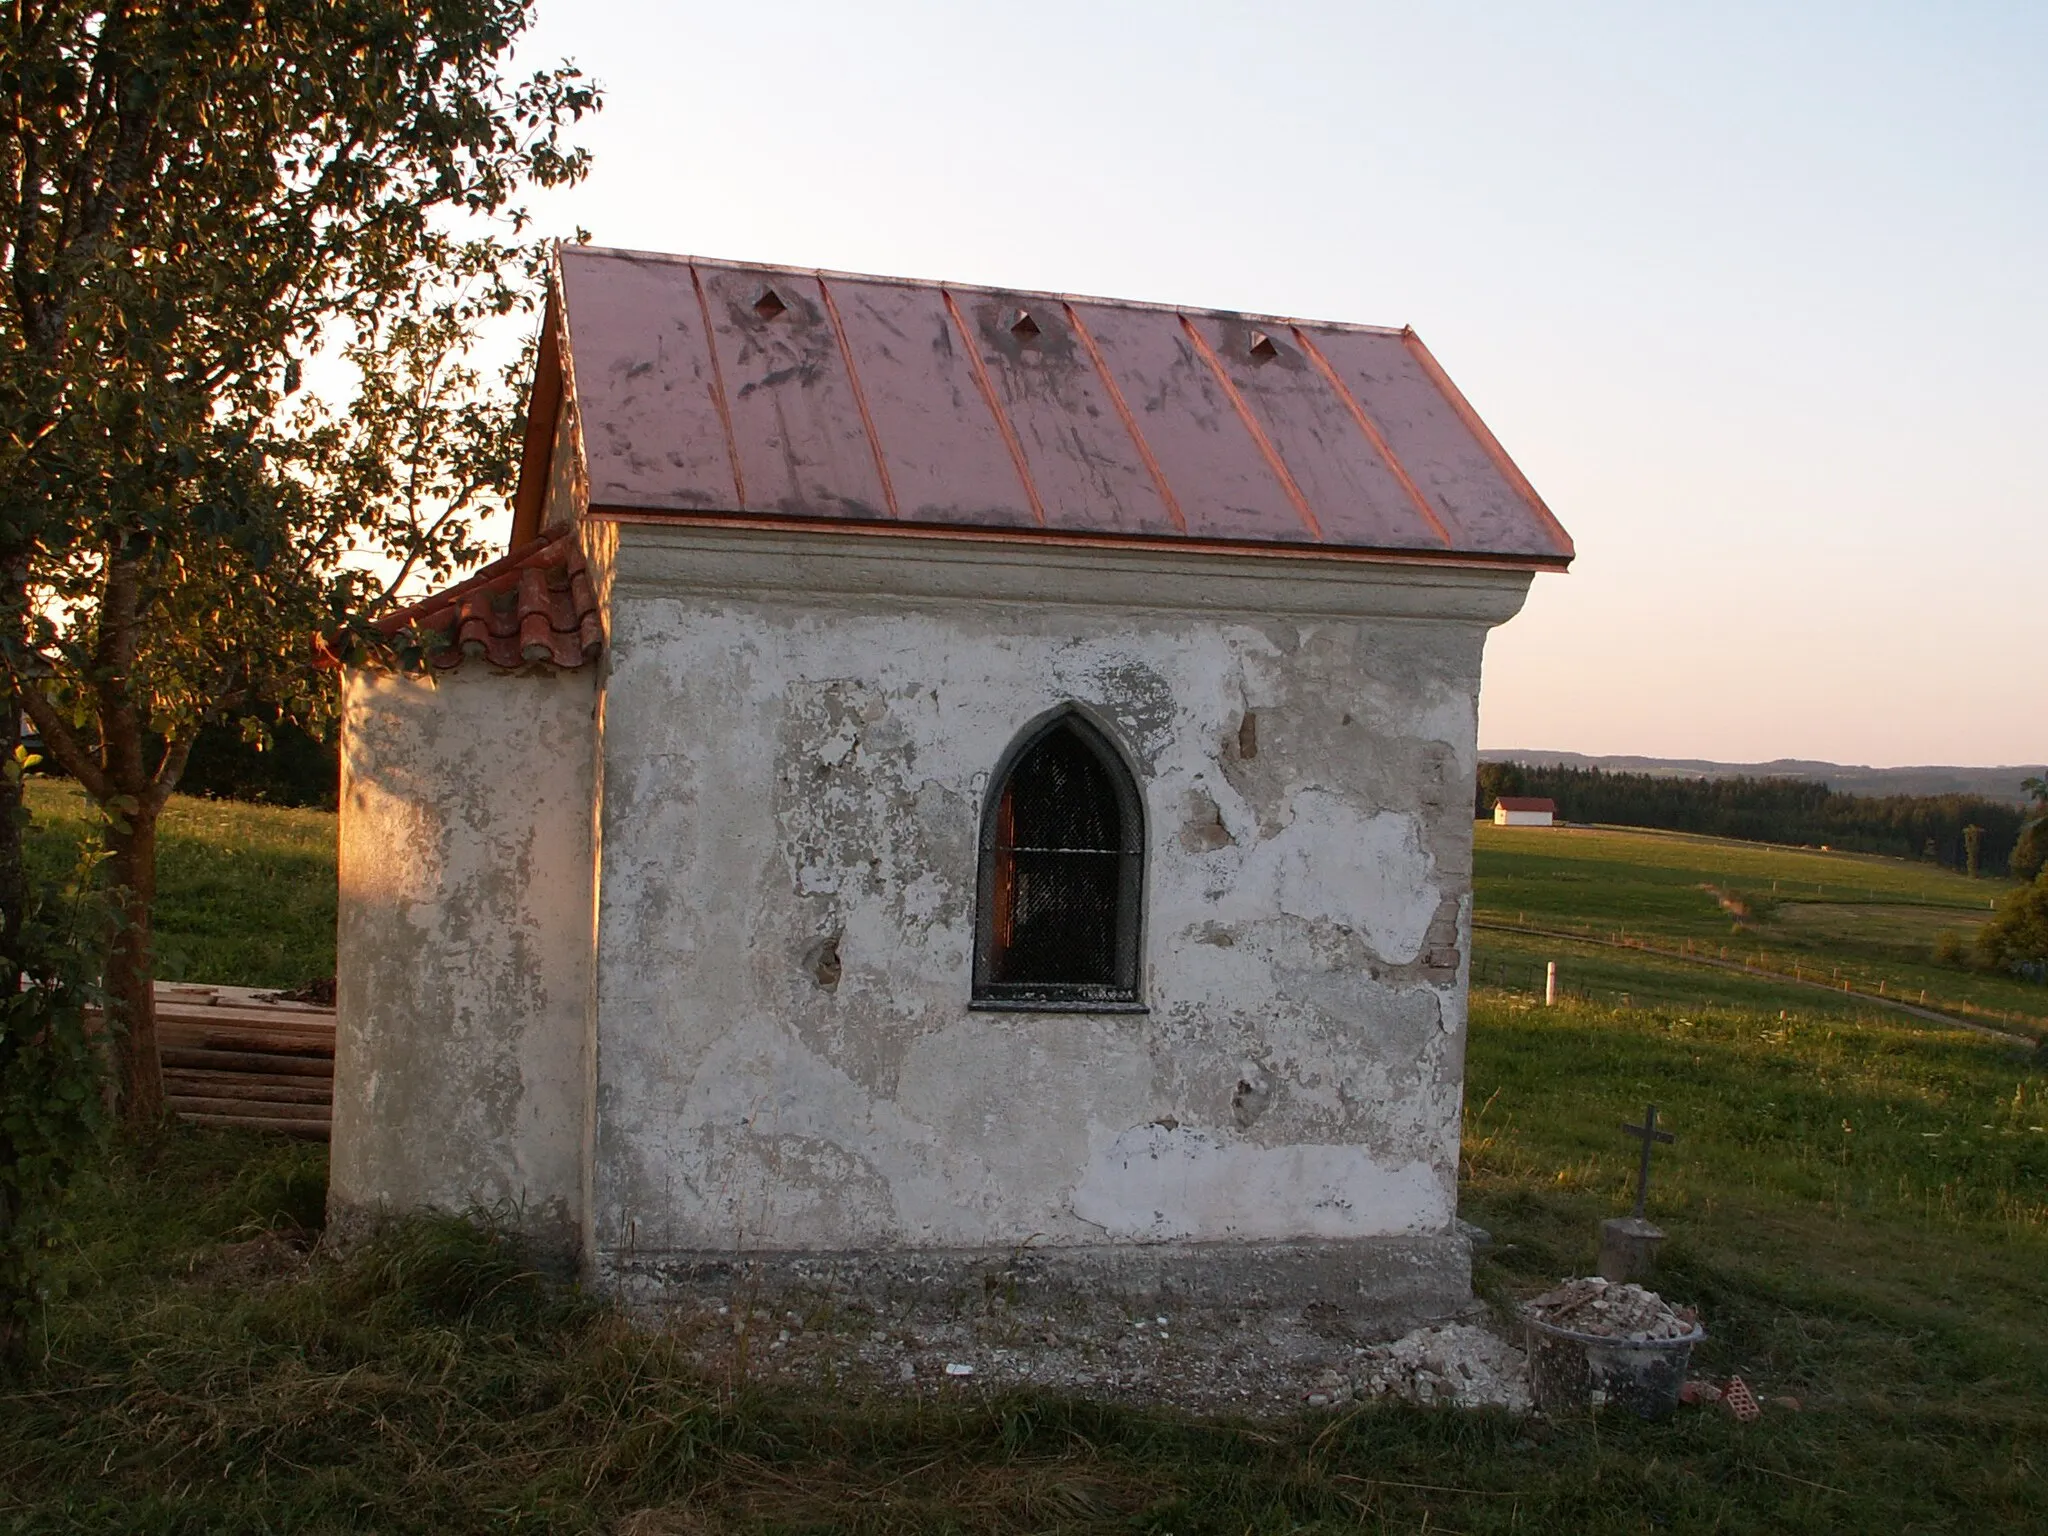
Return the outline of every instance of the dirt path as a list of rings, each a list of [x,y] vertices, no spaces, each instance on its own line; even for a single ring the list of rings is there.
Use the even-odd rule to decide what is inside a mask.
[[[1757,968],[1741,962],[1653,946],[1640,941],[1618,940],[1474,917],[1474,928],[1633,951],[1672,961],[1715,968],[1792,987],[1802,987],[1839,996],[1846,994],[1881,1008],[2033,1049],[2040,1043],[2035,1037],[2014,1033],[1890,997]]]

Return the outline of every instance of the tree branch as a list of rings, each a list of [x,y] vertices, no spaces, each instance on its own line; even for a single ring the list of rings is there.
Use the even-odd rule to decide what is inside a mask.
[[[94,800],[104,804],[118,792],[96,758],[86,751],[68,722],[31,678],[24,678],[19,669],[10,667],[16,694],[59,766],[76,778]]]

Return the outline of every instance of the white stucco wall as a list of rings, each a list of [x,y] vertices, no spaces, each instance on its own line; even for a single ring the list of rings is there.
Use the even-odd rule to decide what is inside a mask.
[[[592,812],[597,668],[501,674],[474,660],[433,679],[354,669],[344,675],[339,875],[337,1039],[330,1201],[337,1213],[513,1204],[533,1234],[570,1246],[580,1225],[592,923]]]
[[[624,524],[608,546],[610,667],[603,713],[594,1147],[587,1240],[595,1255],[790,1249],[939,1248],[1373,1236],[1444,1232],[1454,1215],[1468,933],[1476,692],[1485,630],[1520,607],[1528,573],[696,530]],[[1026,723],[1071,701],[1111,728],[1138,766],[1149,819],[1141,1016],[970,1011],[977,822],[990,769]]]

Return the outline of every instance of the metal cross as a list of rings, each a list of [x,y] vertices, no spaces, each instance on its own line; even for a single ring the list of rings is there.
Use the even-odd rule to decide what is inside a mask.
[[[1638,1138],[1642,1143],[1637,1194],[1632,1215],[1637,1219],[1645,1219],[1653,1144],[1659,1142],[1670,1144],[1675,1143],[1675,1135],[1657,1128],[1658,1107],[1653,1103],[1647,1106],[1643,1124],[1639,1126],[1624,1123],[1621,1128],[1625,1134]]]

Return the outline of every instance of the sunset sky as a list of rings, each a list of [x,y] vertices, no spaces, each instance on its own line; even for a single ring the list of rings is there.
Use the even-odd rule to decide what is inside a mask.
[[[1482,744],[1744,760],[1791,756],[1875,763],[2038,763],[2048,756],[2048,297],[2048,4],[1403,5],[1176,0],[725,5],[544,0],[526,64],[570,56],[608,87],[608,108],[581,136],[597,155],[589,182],[536,205],[546,228],[612,245],[1416,327],[1578,540],[1573,574],[1539,577],[1527,609],[1488,643]]]

